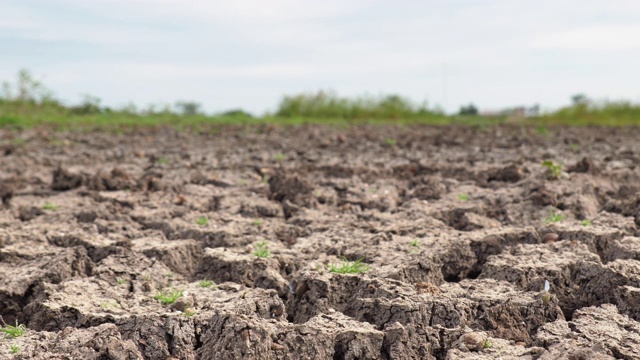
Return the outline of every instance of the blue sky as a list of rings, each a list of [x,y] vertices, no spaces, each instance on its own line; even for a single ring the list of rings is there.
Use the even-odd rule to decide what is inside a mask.
[[[76,103],[87,93],[101,98],[106,105],[120,107],[132,101],[143,108],[150,104],[172,104],[177,100],[199,101],[210,112],[241,108],[257,113],[274,109],[283,95],[329,88],[344,96],[373,95],[396,93],[453,111],[470,101],[484,109],[539,103],[548,110],[568,103],[571,95],[581,92],[593,98],[640,100],[640,1],[563,0],[405,1],[326,0],[322,1],[266,0],[203,1],[199,0],[118,0],[0,1],[0,80],[12,80],[20,68],[27,68],[67,103]]]

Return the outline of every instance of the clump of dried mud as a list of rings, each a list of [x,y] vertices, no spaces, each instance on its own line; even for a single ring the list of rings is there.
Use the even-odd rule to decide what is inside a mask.
[[[556,128],[546,138],[522,127],[356,127],[345,129],[314,126],[282,127],[222,128],[216,132],[196,133],[153,128],[123,134],[0,130],[4,152],[0,157],[0,314],[6,324],[26,324],[26,335],[0,341],[0,358],[33,359],[640,359],[640,129]],[[362,274],[332,274],[328,266],[361,259],[370,268]],[[561,162],[569,176],[551,180],[542,160]],[[158,294],[178,293],[176,302],[164,304]],[[256,244],[266,241],[267,257],[256,256]]]

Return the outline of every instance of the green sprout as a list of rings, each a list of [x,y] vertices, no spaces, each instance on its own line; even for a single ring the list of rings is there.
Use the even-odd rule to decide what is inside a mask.
[[[0,333],[4,333],[3,338],[9,337],[10,338],[16,338],[20,336],[25,335],[24,334],[26,330],[26,326],[23,324],[18,324],[17,319],[16,321],[16,325],[14,326],[5,324],[5,326],[1,328],[0,329]]]
[[[285,155],[282,153],[278,153],[274,155],[274,160],[279,162],[284,160],[285,159]]]
[[[581,222],[582,227],[583,226],[591,226],[592,224],[591,220],[587,219],[586,219]]]
[[[196,313],[196,311],[194,309],[190,308],[186,308],[183,313],[185,316],[190,317],[194,316]]]
[[[181,290],[169,288],[162,291],[153,296],[154,299],[159,300],[162,304],[166,305],[170,305],[176,302],[179,298],[183,296],[183,290]]]
[[[259,219],[256,219],[251,223],[255,226],[261,226],[263,224],[263,220]]]
[[[25,144],[26,144],[26,139],[22,138],[15,138],[12,140],[12,144],[17,146],[21,146]]]
[[[196,224],[200,225],[201,226],[205,226],[209,224],[209,220],[206,217],[202,216],[196,220]]]
[[[536,128],[536,132],[540,135],[546,137],[550,135],[550,131],[549,130],[546,126],[542,125],[541,125]]]
[[[211,287],[215,288],[216,286],[215,282],[211,280],[209,280],[205,278],[199,282],[199,286],[204,288]]]
[[[12,354],[16,354],[20,351],[20,347],[18,345],[14,344],[12,345],[10,345],[10,353]]]
[[[458,199],[461,201],[467,201],[469,200],[469,196],[470,195],[462,193],[464,194],[458,194]]]
[[[122,285],[126,283],[127,281],[126,279],[122,278],[117,278],[116,280],[119,285]]]
[[[565,219],[565,217],[563,214],[552,211],[549,215],[545,220],[545,223],[549,224],[550,223],[556,223],[561,221]]]
[[[100,305],[101,307],[105,309],[114,308],[120,308],[120,305],[116,302],[110,303],[112,302],[102,302]]]
[[[168,158],[164,157],[161,157],[157,159],[157,163],[160,164],[169,164],[170,160]]]
[[[369,270],[369,266],[362,262],[363,258],[357,260],[353,262],[349,261],[344,257],[341,264],[337,265],[329,264],[329,271],[333,273],[344,274],[364,273]]]
[[[491,348],[492,348],[493,345],[492,344],[490,340],[489,339],[485,339],[483,342],[482,346],[484,349]]]
[[[420,246],[419,245],[419,241],[418,239],[414,239],[410,242],[411,246],[416,247]]]
[[[542,303],[546,305],[551,299],[551,293],[549,292],[550,288],[550,284],[549,284],[548,280],[545,280],[544,287],[543,291],[540,292],[540,298],[542,301]]]
[[[396,140],[392,138],[386,138],[385,140],[385,144],[391,146],[395,145],[396,144]]]
[[[167,273],[163,275],[165,276],[163,277],[170,278],[171,278],[175,275],[172,273]]]
[[[576,152],[580,149],[580,145],[577,143],[571,143],[570,145],[569,143],[569,147],[572,151]]]
[[[558,179],[568,177],[568,174],[562,170],[562,164],[557,164],[555,163],[551,160],[546,160],[542,162],[542,166],[546,167],[548,171],[549,178],[552,179]]]
[[[41,207],[45,210],[50,210],[54,211],[59,209],[60,207],[50,202],[47,202]]]
[[[268,248],[268,242],[266,241],[260,241],[262,242],[258,242],[255,246],[255,249],[253,253],[256,256],[260,258],[267,258],[271,256],[271,252]]]

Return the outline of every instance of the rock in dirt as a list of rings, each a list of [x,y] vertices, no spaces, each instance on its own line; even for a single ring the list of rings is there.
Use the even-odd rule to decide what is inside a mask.
[[[57,167],[53,173],[53,178],[51,184],[51,189],[58,191],[66,191],[74,189],[82,186],[85,180],[83,175],[70,172],[68,169],[61,167]]]
[[[89,189],[99,191],[111,191],[132,189],[136,186],[136,182],[132,178],[124,169],[115,166],[111,171],[103,170],[98,171],[94,176],[89,179],[88,184]]]

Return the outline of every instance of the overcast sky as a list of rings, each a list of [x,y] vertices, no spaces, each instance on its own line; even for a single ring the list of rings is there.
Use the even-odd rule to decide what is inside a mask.
[[[194,0],[28,0],[14,1],[0,0],[0,80],[12,80],[20,68],[27,68],[66,102],[77,103],[86,92],[102,99],[104,104],[119,107],[131,101],[141,106],[187,100],[201,102],[209,112],[241,108],[258,114],[275,108],[283,95],[329,88],[344,96],[396,93],[453,111],[471,101],[484,110],[516,105],[540,103],[546,109],[568,104],[570,95],[581,92],[593,98],[640,100],[640,0],[597,0],[373,1],[361,0],[236,0],[216,1]]]

